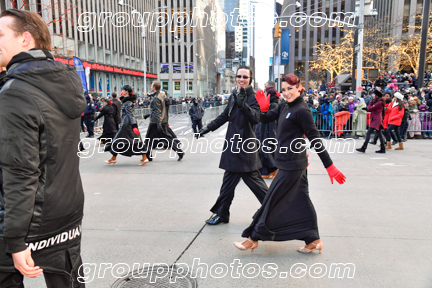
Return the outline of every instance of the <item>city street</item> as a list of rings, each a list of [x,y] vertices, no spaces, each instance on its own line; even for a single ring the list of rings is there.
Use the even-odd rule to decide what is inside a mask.
[[[344,152],[331,154],[334,164],[348,177],[345,185],[331,184],[329,177],[318,156],[310,152],[308,174],[310,195],[317,212],[320,235],[324,245],[322,253],[303,254],[296,251],[305,244],[301,241],[279,242],[261,242],[254,252],[237,250],[232,242],[242,240],[241,233],[250,223],[259,203],[243,181],[238,185],[231,209],[230,223],[213,226],[204,225],[204,221],[212,215],[209,210],[218,197],[224,171],[219,168],[220,153],[190,153],[188,149],[181,163],[167,153],[157,155],[156,160],[140,168],[140,156],[131,158],[119,156],[115,165],[108,165],[103,162],[111,157],[109,153],[95,153],[90,158],[82,159],[80,166],[85,194],[85,211],[82,229],[82,262],[95,264],[88,275],[90,288],[110,287],[127,269],[116,274],[108,263],[133,269],[134,263],[144,264],[165,263],[170,266],[175,263],[184,263],[191,267],[198,257],[201,269],[196,280],[199,287],[430,287],[432,280],[432,243],[431,218],[432,140],[407,140],[404,151],[389,151],[385,154],[373,153],[379,147],[371,144],[365,154]],[[192,142],[192,134],[180,135],[189,128],[186,114],[169,119],[171,126],[179,138],[183,137]],[[46,287],[42,278],[25,280],[26,287]],[[205,139],[209,141],[224,137],[225,125],[217,131],[208,134]],[[351,271],[331,271],[333,263],[349,264]],[[242,275],[236,275],[231,266],[236,259],[242,263],[238,273],[248,264]],[[224,272],[210,268],[217,263],[230,269]],[[200,277],[206,264],[210,270],[206,277]],[[273,274],[266,279],[263,267]],[[144,124],[139,127],[144,138],[146,129]],[[361,138],[355,145],[361,147]]]

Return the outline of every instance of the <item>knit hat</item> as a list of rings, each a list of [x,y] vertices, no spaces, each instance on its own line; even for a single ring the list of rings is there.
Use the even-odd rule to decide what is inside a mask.
[[[397,92],[395,94],[394,92],[394,97],[395,97],[400,100],[403,100],[404,98],[404,97],[401,93]]]
[[[373,91],[373,92],[376,96],[381,97],[383,96],[382,92],[381,92],[377,90]]]
[[[90,96],[88,95],[86,95],[85,99],[88,101],[90,101]]]

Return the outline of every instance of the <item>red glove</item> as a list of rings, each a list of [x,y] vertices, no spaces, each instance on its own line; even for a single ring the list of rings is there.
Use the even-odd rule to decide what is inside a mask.
[[[327,171],[329,175],[332,185],[333,183],[333,179],[335,179],[339,184],[343,184],[345,182],[346,178],[346,176],[344,176],[333,164],[327,168]]]
[[[133,132],[137,135],[140,133],[138,129],[137,128],[133,128]]]
[[[276,94],[279,99],[280,99],[281,95],[280,93],[276,91]]]
[[[270,97],[266,97],[263,91],[262,90],[258,90],[255,96],[258,103],[261,109],[261,112],[268,112],[270,104]]]
[[[84,111],[81,115],[82,118],[84,115]]]

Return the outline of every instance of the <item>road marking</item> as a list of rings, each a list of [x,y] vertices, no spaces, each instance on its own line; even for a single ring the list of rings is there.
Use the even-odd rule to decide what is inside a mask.
[[[171,130],[175,132],[176,131],[177,131],[181,129],[187,128],[189,126],[184,126],[174,129]]]
[[[407,165],[398,165],[394,163],[384,163],[386,164],[381,164],[381,166],[385,166],[396,167],[402,167]]]

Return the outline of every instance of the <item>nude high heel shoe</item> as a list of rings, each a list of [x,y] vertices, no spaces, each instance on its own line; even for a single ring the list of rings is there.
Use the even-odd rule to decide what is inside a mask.
[[[315,250],[319,250],[320,255],[323,247],[323,244],[321,240],[317,240],[311,243],[312,244],[314,245],[314,248],[310,249],[305,246],[298,249],[300,250],[297,251],[304,253],[312,253],[314,249]]]
[[[239,249],[240,250],[244,251],[250,249],[252,253],[254,249],[258,247],[258,241],[254,241],[250,239],[250,236],[249,238],[242,242],[234,242],[235,247]]]
[[[104,162],[108,164],[114,164],[112,165],[116,164],[116,158],[113,156],[112,158]]]
[[[149,162],[149,161],[146,156],[147,155],[143,155],[142,161],[139,165],[138,163],[138,166],[142,166]]]

